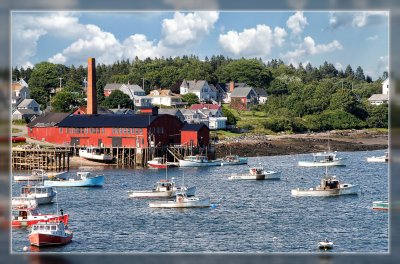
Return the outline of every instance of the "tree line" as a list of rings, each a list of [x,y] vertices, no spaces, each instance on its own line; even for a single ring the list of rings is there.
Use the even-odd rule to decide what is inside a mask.
[[[265,64],[260,58],[248,59],[234,59],[220,55],[201,60],[195,55],[171,58],[139,59],[117,61],[110,65],[100,64],[96,65],[98,99],[99,103],[106,107],[112,107],[116,104],[127,107],[133,107],[130,101],[123,95],[117,93],[112,97],[104,98],[104,88],[107,83],[126,83],[143,85],[146,92],[158,88],[168,88],[175,92],[179,92],[180,83],[183,79],[190,80],[206,80],[211,84],[224,83],[232,81],[245,83],[250,86],[265,89],[269,95],[267,104],[257,109],[267,112],[269,118],[265,123],[265,127],[275,131],[290,130],[296,131],[334,129],[349,127],[387,127],[387,105],[376,107],[370,105],[367,100],[373,93],[381,93],[381,83],[387,76],[386,71],[375,81],[359,66],[354,70],[349,64],[344,70],[338,69],[331,63],[325,62],[317,68],[309,62],[305,66],[300,63],[296,68],[292,64],[286,65],[281,59],[273,59]],[[87,68],[83,66],[68,66],[46,62],[37,63],[33,68],[13,68],[12,73],[13,79],[24,78],[30,86],[31,97],[44,107],[51,104],[53,109],[64,112],[71,111],[74,107],[85,104],[84,82],[87,72]],[[51,90],[60,86],[60,77],[62,90],[52,96]],[[340,125],[323,125],[325,121],[334,124],[333,120],[339,120]]]

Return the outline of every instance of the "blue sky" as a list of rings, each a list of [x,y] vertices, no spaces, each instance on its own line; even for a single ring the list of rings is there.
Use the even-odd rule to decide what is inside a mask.
[[[137,57],[142,59],[149,57],[164,57],[194,54],[202,58],[220,54],[234,58],[261,58],[266,62],[275,58],[297,66],[300,61],[304,64],[309,62],[314,66],[318,66],[325,61],[332,63],[339,69],[351,65],[355,71],[357,66],[361,66],[365,73],[376,79],[388,68],[388,12],[253,12],[249,11],[239,12],[220,12],[214,11],[192,12],[152,12],[12,12],[12,65],[20,67],[33,66],[36,62],[47,61],[69,65],[78,65],[85,64],[88,57],[95,57],[98,63],[110,64],[118,60]]]

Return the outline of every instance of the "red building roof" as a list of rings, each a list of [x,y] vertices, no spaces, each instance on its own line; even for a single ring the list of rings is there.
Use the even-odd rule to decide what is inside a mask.
[[[202,109],[206,108],[204,109],[216,110],[220,109],[221,106],[220,105],[210,104],[194,104],[189,108],[192,110],[197,110]]]

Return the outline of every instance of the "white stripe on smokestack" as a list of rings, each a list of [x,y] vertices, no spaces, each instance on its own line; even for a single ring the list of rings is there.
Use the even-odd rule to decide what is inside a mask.
[[[96,79],[96,69],[95,58],[89,58],[88,61],[88,76],[87,97],[87,114],[97,114],[97,100]]]

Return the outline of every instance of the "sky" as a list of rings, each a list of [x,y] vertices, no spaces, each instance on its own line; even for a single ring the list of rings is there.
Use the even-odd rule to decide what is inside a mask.
[[[308,62],[317,67],[326,61],[333,64],[338,69],[345,69],[347,65],[351,65],[354,71],[360,65],[363,69],[365,75],[371,76],[374,80],[380,77],[384,71],[388,71],[389,13],[380,11],[310,12],[267,12],[246,11],[234,12],[224,11],[166,12],[162,11],[138,12],[29,12],[13,11],[11,19],[11,27],[12,67],[32,67],[37,63],[44,61],[68,65],[86,65],[88,57],[95,57],[97,63],[112,64],[118,60],[140,58],[171,57],[194,54],[201,59],[221,54],[233,58],[260,58],[265,62],[274,59],[281,59],[287,64],[292,63],[296,68],[300,62],[305,66]]]

